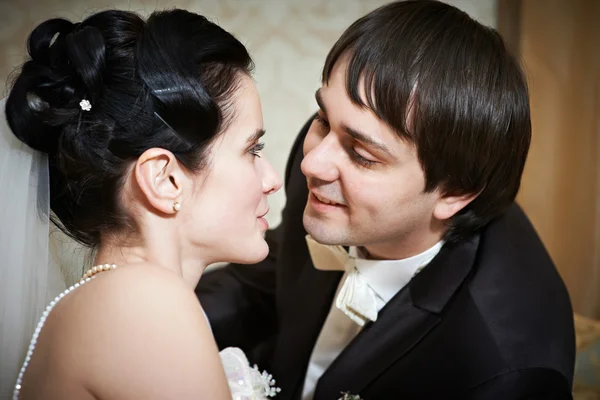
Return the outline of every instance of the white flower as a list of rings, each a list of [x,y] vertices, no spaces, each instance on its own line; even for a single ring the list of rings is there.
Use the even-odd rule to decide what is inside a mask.
[[[86,111],[90,111],[92,107],[90,102],[88,100],[84,99],[85,100],[81,100],[79,104],[82,110]]]
[[[252,367],[255,372],[255,390],[261,394],[265,396],[265,398],[271,397],[275,397],[282,390],[278,387],[274,386],[276,382],[272,375],[265,371],[261,373],[256,364]]]

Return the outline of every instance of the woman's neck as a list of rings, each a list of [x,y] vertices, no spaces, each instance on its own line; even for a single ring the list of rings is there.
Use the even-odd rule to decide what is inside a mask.
[[[179,276],[194,290],[203,272],[208,264],[197,257],[186,256],[185,252],[179,246],[167,244],[162,240],[155,243],[151,239],[139,244],[127,244],[122,240],[112,240],[100,245],[96,255],[94,265],[105,264],[115,264],[121,267],[134,264],[152,264],[167,269]]]

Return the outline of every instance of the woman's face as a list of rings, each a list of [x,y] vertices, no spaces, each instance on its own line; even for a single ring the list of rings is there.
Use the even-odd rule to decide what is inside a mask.
[[[251,78],[243,74],[231,104],[234,115],[226,129],[211,146],[207,165],[195,181],[195,187],[190,200],[192,204],[183,206],[181,212],[190,214],[184,218],[184,228],[195,247],[200,247],[203,254],[210,262],[223,261],[242,263],[255,263],[265,258],[268,253],[268,246],[263,237],[268,225],[264,217],[270,209],[266,197],[282,187],[281,179],[262,153],[261,137],[264,133],[261,105],[256,86]]]

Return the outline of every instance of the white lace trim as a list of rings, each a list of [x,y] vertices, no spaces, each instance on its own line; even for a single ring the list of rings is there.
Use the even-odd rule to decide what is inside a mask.
[[[245,355],[241,349],[229,347],[220,352],[221,359],[223,366],[229,385],[233,400],[265,400],[269,398],[274,397],[282,390],[275,386],[275,381],[271,375],[265,371],[261,373],[256,365],[251,368]]]

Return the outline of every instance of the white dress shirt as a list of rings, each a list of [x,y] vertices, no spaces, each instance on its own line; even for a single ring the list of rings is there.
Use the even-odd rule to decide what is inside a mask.
[[[348,253],[356,259],[356,268],[371,289],[375,292],[378,312],[423,268],[437,255],[443,245],[443,240],[422,253],[406,259],[398,260],[373,260],[365,259],[360,249],[351,246]],[[302,396],[302,400],[312,400],[317,383],[320,378],[330,365],[350,342],[355,338],[362,328],[347,316],[335,306],[335,300],[348,273],[345,273],[339,284],[327,318],[322,328],[310,358],[309,364],[305,378]]]

